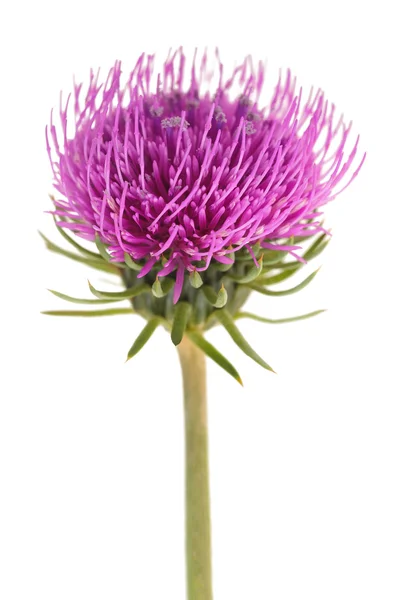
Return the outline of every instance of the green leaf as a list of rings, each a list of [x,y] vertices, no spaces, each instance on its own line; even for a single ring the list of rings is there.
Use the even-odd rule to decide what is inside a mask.
[[[39,232],[40,235],[45,242],[47,249],[51,251],[62,255],[66,257],[81,263],[85,264],[87,266],[106,272],[115,274],[119,274],[119,267],[113,265],[112,263],[108,264],[100,258],[96,260],[77,255],[58,246],[52,242],[43,234]]]
[[[252,265],[245,275],[241,276],[233,275],[228,275],[228,277],[240,284],[246,284],[251,282],[258,278],[261,273],[263,266],[263,254],[258,261],[258,266],[254,264]]]
[[[228,295],[226,290],[223,284],[217,294],[211,286],[203,285],[202,290],[207,300],[216,308],[221,308],[225,306],[227,302]]]
[[[251,289],[268,296],[283,296],[298,292],[303,289],[311,282],[318,272],[319,268],[306,278],[306,279],[296,286],[287,290],[275,291],[267,289],[258,285],[253,285],[255,284],[249,286]]]
[[[237,371],[231,363],[211,344],[199,333],[195,331],[188,331],[186,334],[194,344],[200,348],[204,353],[221,367],[234,378],[235,378],[237,382],[243,385],[241,378]]]
[[[110,262],[111,261],[111,257],[107,250],[107,246],[102,242],[100,237],[98,233],[95,236],[95,243],[99,252],[102,257],[106,262]]]
[[[178,345],[181,341],[183,337],[190,316],[192,311],[192,308],[190,304],[185,302],[179,302],[175,307],[172,327],[171,334],[171,339],[174,345]]]
[[[81,317],[89,317],[108,316],[128,314],[134,314],[133,309],[129,308],[118,308],[114,309],[109,309],[89,311],[79,310],[62,310],[46,311],[42,311],[41,314],[53,316]]]
[[[144,346],[150,338],[160,323],[162,319],[156,317],[149,320],[144,327],[129,350],[127,357],[127,361],[137,354]]]
[[[126,265],[126,266],[135,271],[139,271],[141,270],[143,265],[140,264],[134,261],[129,254],[125,252],[124,255],[124,261]]]
[[[69,296],[51,289],[47,290],[54,295],[66,301],[79,304],[90,304],[94,305],[98,304],[102,304],[118,302],[120,300],[118,299],[82,299]]]
[[[292,322],[296,321],[303,320],[313,317],[326,311],[326,309],[321,309],[312,312],[297,316],[293,317],[274,319],[265,318],[248,312],[243,312],[237,313],[234,317],[234,321],[242,318],[249,318],[256,321],[264,323],[275,324],[279,324]]]
[[[275,372],[253,349],[246,340],[235,324],[233,319],[226,309],[221,309],[214,312],[212,316],[217,318],[218,320],[224,327],[230,336],[236,344],[245,354],[251,358],[261,366],[270,371]]]
[[[167,295],[173,287],[175,283],[175,280],[171,278],[160,278],[156,275],[156,279],[151,288],[153,295],[158,298],[161,298]]]
[[[203,281],[201,276],[199,272],[195,269],[189,275],[189,280],[192,287],[196,289],[200,288],[203,284]]]
[[[102,291],[96,289],[88,282],[89,287],[94,296],[101,299],[108,299],[119,300],[130,299],[139,295],[143,293],[150,292],[150,286],[146,284],[139,284],[120,292],[116,292]]]
[[[53,217],[56,227],[61,236],[80,252],[84,255],[96,260],[98,260],[102,257],[97,253],[93,252],[87,249],[82,246],[68,235],[65,229],[57,224],[56,216],[54,214]],[[67,220],[61,217],[57,217],[64,222],[68,222]]]

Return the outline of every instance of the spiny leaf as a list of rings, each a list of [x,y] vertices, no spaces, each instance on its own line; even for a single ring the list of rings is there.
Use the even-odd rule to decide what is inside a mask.
[[[258,285],[250,285],[249,287],[254,290],[262,294],[269,296],[283,296],[298,292],[303,289],[311,282],[318,272],[319,268],[306,278],[306,279],[296,286],[287,290],[283,290],[277,291],[269,290],[265,288]]]
[[[68,235],[66,231],[62,226],[58,225],[57,220],[55,215],[53,215],[54,220],[58,231],[63,238],[67,241],[80,252],[84,255],[96,260],[100,260],[101,256],[97,253],[91,251],[82,246],[75,240]],[[57,217],[64,222],[69,222],[62,217]]]
[[[100,237],[97,233],[95,236],[95,243],[100,254],[105,261],[109,262],[111,261],[111,257],[107,250],[107,246],[102,242]]]
[[[43,310],[41,314],[53,316],[82,317],[90,317],[107,316],[129,314],[134,314],[133,309],[129,308],[117,308],[115,309],[109,309],[89,311],[79,310],[66,310],[44,311]]]
[[[171,339],[174,345],[178,345],[181,341],[183,337],[189,318],[191,314],[192,308],[190,304],[186,302],[179,302],[175,307],[172,327],[171,334]]]
[[[151,288],[153,295],[158,298],[161,298],[167,295],[173,287],[175,283],[175,280],[171,278],[160,278],[156,275],[156,279]]]
[[[107,264],[104,260],[100,259],[93,259],[87,258],[83,256],[77,255],[58,246],[52,242],[43,234],[39,232],[40,236],[42,237],[45,242],[47,249],[51,251],[62,255],[66,257],[81,263],[85,264],[87,266],[106,272],[115,274],[119,274],[119,268],[111,264]]]
[[[191,286],[197,289],[203,285],[203,281],[201,276],[199,272],[195,269],[189,274],[189,279]]]
[[[135,262],[129,254],[125,252],[124,255],[124,261],[126,265],[126,266],[135,271],[139,271],[142,269],[142,265]]]
[[[47,290],[54,295],[66,301],[79,304],[93,304],[91,305],[112,303],[120,301],[119,299],[85,299],[72,297],[56,291],[51,289]]]
[[[201,288],[207,300],[216,308],[220,308],[224,307],[227,302],[228,295],[226,290],[223,284],[217,294],[212,287],[205,285]]]
[[[241,378],[237,371],[231,363],[211,344],[199,333],[195,331],[188,331],[186,334],[196,346],[198,346],[204,353],[221,367],[234,378],[242,385],[243,385]]]
[[[251,282],[258,278],[261,273],[263,266],[263,254],[258,261],[258,265],[253,264],[250,268],[245,275],[241,276],[233,275],[229,275],[228,277],[240,284],[246,284]]]
[[[253,349],[246,340],[235,324],[233,319],[226,309],[221,309],[214,312],[212,316],[217,318],[218,320],[224,327],[230,336],[236,344],[245,354],[251,358],[261,366],[270,371],[275,372]]]
[[[94,296],[101,299],[114,299],[119,300],[130,299],[139,295],[143,293],[150,292],[150,286],[146,284],[140,284],[129,288],[125,290],[120,292],[116,292],[102,291],[95,289],[89,281],[88,283],[89,287]]]
[[[275,324],[279,324],[292,322],[296,321],[303,320],[313,317],[326,311],[326,309],[321,309],[312,312],[297,316],[293,317],[276,319],[271,319],[259,316],[252,313],[247,312],[243,312],[237,313],[234,317],[234,321],[242,318],[249,318],[256,321],[264,323]]]
[[[160,323],[162,319],[156,317],[149,320],[144,327],[129,350],[127,357],[127,361],[137,354],[144,346],[150,338]]]

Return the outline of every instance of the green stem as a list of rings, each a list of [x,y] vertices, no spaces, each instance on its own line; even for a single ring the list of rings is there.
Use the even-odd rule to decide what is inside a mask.
[[[212,600],[211,565],[210,512],[208,458],[208,438],[207,415],[206,386],[206,363],[204,353],[185,336],[178,347],[183,379],[185,424],[186,460],[186,547],[188,600]]]

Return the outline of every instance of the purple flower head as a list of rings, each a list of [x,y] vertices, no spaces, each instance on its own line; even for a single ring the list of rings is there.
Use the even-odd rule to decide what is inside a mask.
[[[142,265],[137,278],[143,278],[154,268],[158,276],[175,277],[174,304],[181,297],[185,272],[202,274],[213,264],[232,265],[236,252],[244,248],[251,252],[252,260],[257,261],[252,248],[257,244],[264,249],[288,251],[300,259],[295,252],[300,247],[284,240],[315,235],[323,230],[319,219],[321,207],[342,191],[357,174],[362,163],[354,170],[353,163],[357,153],[358,139],[348,153],[345,149],[350,128],[336,118],[334,105],[328,103],[320,90],[305,99],[288,71],[285,79],[280,78],[269,102],[260,101],[265,72],[261,63],[255,68],[249,58],[236,68],[230,78],[225,78],[222,65],[217,58],[218,83],[213,90],[207,90],[210,77],[206,52],[198,62],[196,53],[187,75],[184,53],[180,49],[167,59],[157,79],[153,75],[153,57],[141,55],[127,82],[122,83],[120,62],[114,65],[103,85],[92,72],[87,90],[75,84],[74,93],[60,109],[61,128],[57,129],[52,120],[47,132],[48,148],[57,190],[61,196],[54,200],[58,225],[88,240],[98,237],[108,249],[112,262],[123,263],[128,256]]]

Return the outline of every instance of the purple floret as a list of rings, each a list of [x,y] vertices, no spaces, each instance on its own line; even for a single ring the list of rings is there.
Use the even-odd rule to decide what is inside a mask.
[[[203,55],[198,67],[195,57],[190,72],[189,85],[185,84],[185,57],[181,49],[167,59],[152,91],[153,57],[141,55],[126,84],[121,83],[121,66],[118,61],[110,71],[105,85],[98,84],[98,76],[92,73],[87,91],[82,98],[82,85],[75,85],[71,110],[68,101],[60,110],[61,128],[59,135],[52,121],[47,132],[48,150],[55,178],[55,188],[64,197],[54,199],[59,226],[68,228],[85,239],[94,240],[97,233],[110,250],[112,261],[123,262],[125,253],[144,264],[138,276],[143,277],[159,262],[159,276],[176,273],[174,301],[178,301],[186,271],[205,271],[213,260],[226,264],[234,261],[229,255],[244,247],[248,249],[258,241],[263,248],[284,249],[293,252],[300,247],[284,243],[291,236],[310,236],[322,231],[319,208],[340,193],[357,174],[362,163],[351,173],[358,146],[358,139],[346,157],[343,151],[351,128],[335,117],[335,107],[326,102],[320,90],[303,102],[301,91],[295,92],[296,83],[288,71],[285,81],[279,80],[269,105],[259,102],[264,76],[262,63],[255,70],[250,58],[235,69],[230,79],[224,80],[222,64],[218,61],[219,82],[213,93],[204,90],[209,77],[207,70],[207,54]]]

